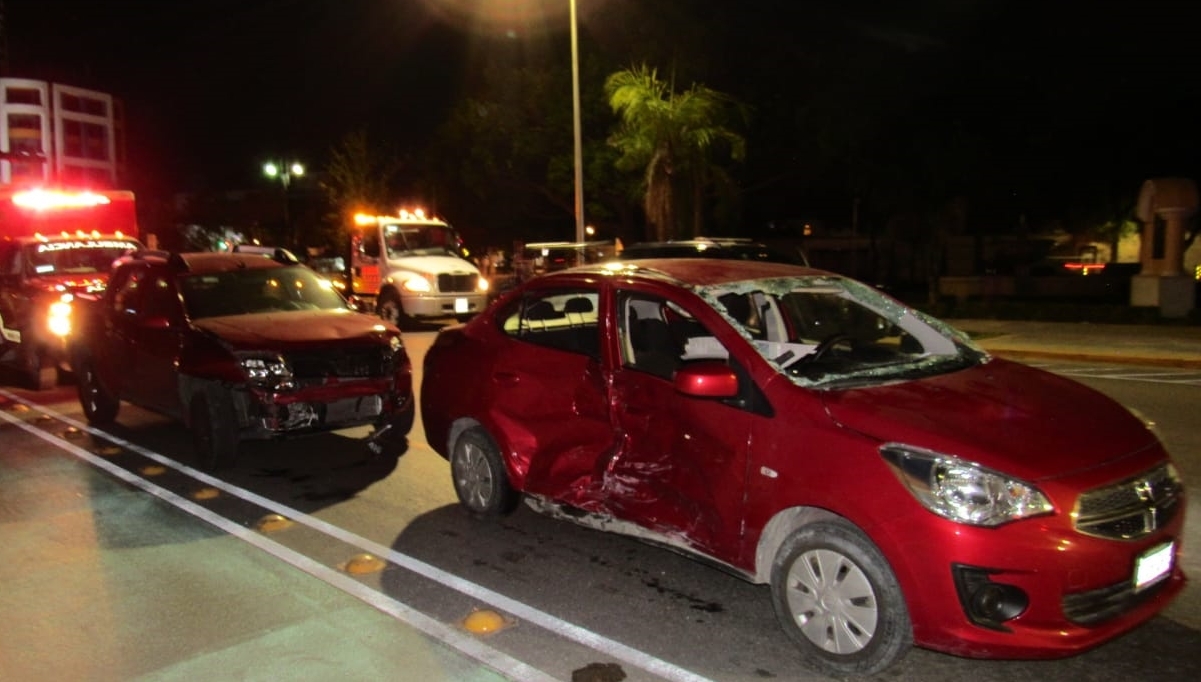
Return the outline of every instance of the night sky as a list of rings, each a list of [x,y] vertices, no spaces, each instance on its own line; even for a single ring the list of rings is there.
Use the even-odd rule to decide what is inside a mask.
[[[953,0],[901,2],[820,2],[757,0],[578,0],[584,61],[596,57],[620,65],[671,54],[691,54],[687,62],[659,66],[733,95],[753,107],[764,139],[751,140],[750,182],[815,183],[823,170],[806,166],[804,149],[790,147],[804,102],[824,92],[832,116],[862,127],[867,136],[904,138],[918,128],[979,137],[996,161],[978,172],[1005,180],[1021,173],[1025,187],[1065,185],[1078,176],[1089,182],[1137,183],[1151,175],[1197,175],[1201,165],[1201,47],[1201,33],[1187,2],[1016,2]],[[567,60],[567,0],[3,0],[9,76],[46,79],[110,92],[125,101],[133,181],[154,190],[238,187],[254,181],[263,160],[273,157],[319,158],[341,135],[363,126],[392,132],[394,144],[418,148],[470,85],[497,39],[546,40]]]

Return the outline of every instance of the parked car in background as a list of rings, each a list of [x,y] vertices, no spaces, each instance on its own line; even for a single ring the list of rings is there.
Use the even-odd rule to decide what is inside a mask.
[[[774,262],[808,266],[804,253],[798,250],[794,253],[786,252],[752,240],[743,238],[715,238],[701,237],[696,239],[655,242],[642,242],[630,244],[619,251],[615,257],[622,260],[632,260],[650,258],[711,258]]]
[[[515,265],[518,283],[538,275],[596,262],[613,257],[618,249],[613,241],[588,241],[584,242],[537,242],[524,244],[520,250]]]
[[[1186,493],[1167,451],[1143,422],[1111,399],[1076,382],[985,353],[964,334],[857,281],[809,268],[759,261],[652,259],[604,263],[543,275],[512,291],[469,324],[441,330],[425,358],[420,408],[427,442],[447,459],[460,503],[477,515],[507,514],[522,499],[542,513],[601,530],[622,533],[702,558],[769,588],[779,623],[815,667],[838,676],[879,672],[904,656],[912,644],[967,657],[1049,658],[1073,655],[1127,632],[1161,611],[1186,583],[1179,561]]]
[[[182,420],[193,432],[201,465],[214,469],[233,465],[242,440],[275,438],[368,424],[376,426],[367,443],[376,450],[402,445],[415,417],[411,367],[399,329],[373,316],[353,311],[327,280],[279,249],[271,256],[260,253],[187,253],[141,252],[118,261],[103,295],[77,297],[71,350],[77,372],[79,397],[86,417],[91,424],[106,425],[115,420],[121,400]]]

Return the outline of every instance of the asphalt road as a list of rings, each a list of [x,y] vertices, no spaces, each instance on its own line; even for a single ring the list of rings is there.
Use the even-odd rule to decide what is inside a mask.
[[[251,446],[237,468],[215,479],[190,469],[188,435],[171,422],[126,405],[110,433],[87,432],[70,386],[36,395],[0,384],[0,612],[7,622],[0,643],[0,679],[174,680],[197,679],[310,680],[695,680],[824,679],[803,668],[774,620],[766,587],[754,586],[671,552],[538,516],[524,508],[501,522],[479,522],[456,505],[446,463],[426,446],[419,420],[400,458],[371,458],[353,431]],[[1118,680],[1201,679],[1201,594],[1193,583],[1165,614],[1123,638],[1080,656],[1058,661],[978,661],[915,649],[880,680]],[[1194,372],[1039,361],[1034,363],[1081,379],[1154,420],[1192,490],[1201,489],[1201,438],[1193,425],[1201,400],[1201,377]],[[1186,526],[1186,571],[1201,576],[1197,525]],[[405,337],[416,368],[433,334],[419,331]],[[482,611],[497,631],[481,630],[473,616]]]

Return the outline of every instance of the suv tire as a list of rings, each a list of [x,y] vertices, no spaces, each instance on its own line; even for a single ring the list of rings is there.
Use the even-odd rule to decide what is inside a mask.
[[[119,410],[119,399],[104,387],[96,374],[93,360],[89,357],[83,356],[78,359],[76,375],[78,380],[77,389],[81,406],[88,423],[97,426],[107,426],[115,420]]]
[[[238,435],[236,419],[229,397],[222,395],[220,389],[210,386],[194,395],[190,408],[190,424],[193,435],[196,453],[200,467],[210,472],[232,467],[236,459],[238,444]]]

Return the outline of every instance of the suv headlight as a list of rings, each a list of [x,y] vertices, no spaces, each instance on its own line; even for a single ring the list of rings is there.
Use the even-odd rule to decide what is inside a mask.
[[[957,458],[899,444],[886,444],[880,448],[881,454],[892,466],[894,472],[923,506],[942,517],[969,525],[993,527],[1024,518],[1049,513],[1054,509],[1048,499],[1035,487],[1022,481]]]
[[[291,369],[283,358],[277,355],[250,353],[238,353],[237,357],[240,365],[252,385],[273,390],[289,390],[295,387]]]

